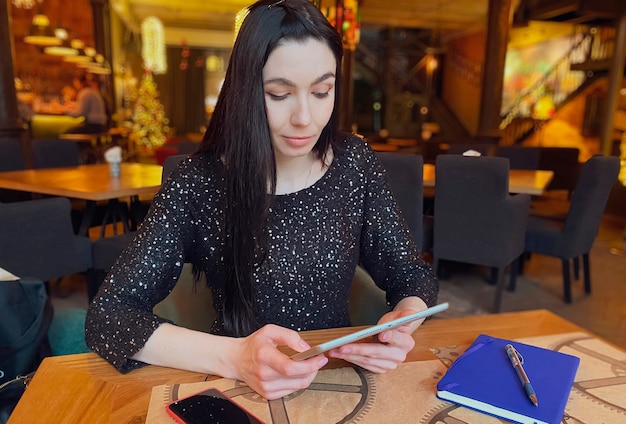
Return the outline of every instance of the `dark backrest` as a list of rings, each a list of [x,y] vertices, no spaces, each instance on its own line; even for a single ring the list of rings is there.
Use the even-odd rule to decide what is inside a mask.
[[[200,143],[191,141],[189,140],[184,140],[177,144],[177,154],[184,154],[189,155],[187,154],[195,153],[200,145]]]
[[[563,232],[568,239],[567,244],[581,253],[589,251],[597,234],[602,216],[611,190],[619,174],[620,162],[618,157],[610,156],[594,156],[584,163],[580,171],[579,177],[571,198],[568,214]]]
[[[460,155],[438,155],[436,163],[433,254],[436,259],[446,259],[488,266],[506,266],[523,251],[525,227],[530,201],[530,195],[518,195],[512,196],[508,193],[509,167],[507,158],[489,157],[468,157]]]
[[[0,267],[24,278],[35,278],[46,281],[87,271],[92,266],[91,251],[91,242],[88,238],[75,235],[71,224],[71,206],[69,200],[63,197],[50,198],[10,203],[0,203]]]
[[[21,143],[19,139],[4,139],[0,139],[0,172],[7,171],[21,170],[25,168],[25,160],[22,149]]]
[[[435,184],[435,202],[437,202],[437,196],[441,193],[448,194],[452,193],[456,196],[460,196],[459,200],[467,200],[469,206],[478,202],[492,202],[508,196],[509,163],[505,158],[491,157],[468,157],[460,155],[441,155],[437,157]]]
[[[509,165],[510,169],[516,169],[535,170],[539,169],[540,156],[541,148],[532,146],[524,147],[526,146],[498,146],[495,156],[507,158],[509,159]]]
[[[422,248],[423,238],[423,229],[422,225],[423,215],[423,160],[420,155],[384,152],[377,152],[376,154],[386,172],[387,178],[396,201],[418,247]]]
[[[551,170],[555,173],[552,180],[546,190],[567,190],[569,193],[573,190],[578,180],[578,176],[580,165],[578,160],[579,154],[579,149],[574,147],[541,147],[539,163],[539,169],[544,170]]]
[[[177,155],[173,155],[169,156],[164,160],[162,172],[162,183],[166,181],[167,178],[172,171],[172,170],[176,168],[181,161],[189,155],[186,154],[181,154]]]
[[[66,140],[53,138],[49,139],[32,139],[31,144],[33,159],[33,168],[50,168],[78,166],[80,163],[80,155],[78,143]]]

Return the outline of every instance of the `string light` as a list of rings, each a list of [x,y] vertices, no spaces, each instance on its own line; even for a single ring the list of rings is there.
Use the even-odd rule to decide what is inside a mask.
[[[141,24],[142,46],[142,56],[145,68],[149,70],[154,74],[162,74],[166,73],[167,69],[166,53],[164,37],[164,31],[162,22],[157,17],[146,17]]]
[[[12,0],[12,4],[17,8],[30,9],[33,7],[37,4],[42,2],[42,0]]]

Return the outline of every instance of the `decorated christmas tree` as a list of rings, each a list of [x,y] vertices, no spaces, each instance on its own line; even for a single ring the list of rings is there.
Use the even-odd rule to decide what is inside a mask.
[[[169,131],[169,121],[165,115],[164,108],[159,99],[159,94],[151,72],[147,71],[143,76],[139,87],[137,91],[132,119],[132,130],[131,137],[137,145],[150,150],[165,143],[167,134]]]

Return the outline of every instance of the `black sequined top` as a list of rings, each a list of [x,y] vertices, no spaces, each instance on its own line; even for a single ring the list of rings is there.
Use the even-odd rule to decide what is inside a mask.
[[[297,331],[349,326],[348,302],[351,283],[358,262],[366,269],[380,288],[386,291],[387,302],[393,307],[405,296],[419,296],[430,306],[436,302],[438,283],[429,265],[422,260],[405,224],[399,217],[399,212],[384,177],[384,171],[366,142],[350,135],[334,154],[334,158],[325,175],[311,186],[295,193],[277,196],[269,215],[269,249],[265,261],[254,273],[255,313],[259,324],[274,323]],[[221,334],[222,293],[219,278],[223,273],[222,260],[223,237],[222,232],[224,192],[223,165],[219,157],[206,154],[188,158],[173,172],[155,197],[151,209],[134,240],[111,271],[89,309],[86,324],[86,341],[92,349],[124,373],[142,364],[129,358],[141,349],[155,329],[165,320],[153,314],[153,307],[168,295],[176,283],[185,262],[190,262],[206,274],[218,318],[211,332]]]

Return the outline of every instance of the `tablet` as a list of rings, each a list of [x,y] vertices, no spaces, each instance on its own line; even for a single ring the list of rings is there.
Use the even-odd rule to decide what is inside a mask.
[[[318,345],[300,353],[294,355],[290,358],[297,361],[303,360],[349,343],[357,341],[367,337],[375,335],[387,330],[392,329],[419,319],[424,318],[447,309],[449,305],[446,302],[407,316],[402,317],[392,321],[369,327],[364,329],[335,339]]]

